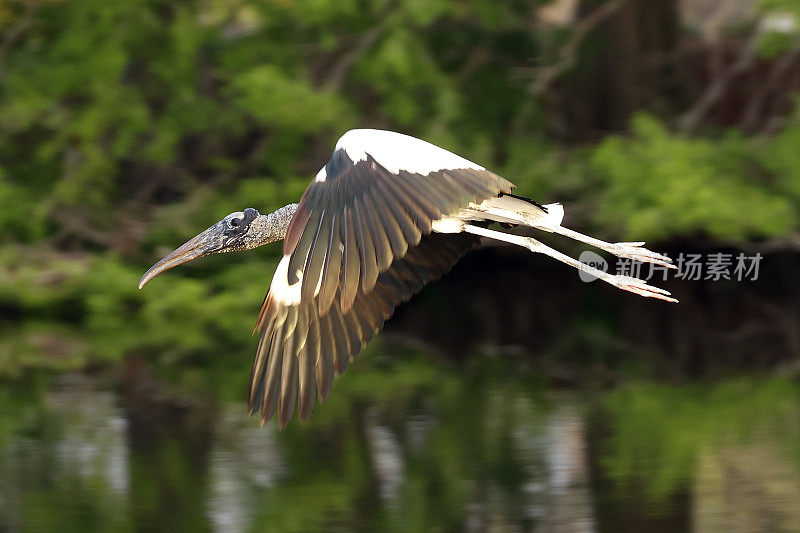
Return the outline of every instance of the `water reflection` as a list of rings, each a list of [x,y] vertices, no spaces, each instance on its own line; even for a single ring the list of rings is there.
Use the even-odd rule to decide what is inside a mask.
[[[705,450],[698,455],[694,485],[693,523],[702,531],[797,531],[800,527],[800,484],[798,480],[796,466],[785,455],[784,451],[767,441],[750,444],[731,444],[716,450]]]
[[[208,518],[214,530],[228,532],[249,531],[259,502],[258,492],[275,486],[286,473],[286,466],[277,443],[274,425],[261,428],[254,425],[241,404],[229,404],[222,410],[209,460],[210,495],[208,505]]]
[[[596,530],[589,486],[588,462],[586,451],[586,435],[583,418],[575,405],[566,400],[551,414],[548,421],[545,448],[548,474],[545,495],[548,507],[542,518],[542,531],[592,531]]]
[[[397,507],[400,490],[405,478],[405,467],[403,457],[403,452],[397,439],[390,428],[381,424],[375,409],[370,409],[365,416],[365,431],[371,465],[375,476],[380,498],[390,506]]]
[[[63,433],[56,446],[56,462],[65,473],[77,476],[84,480],[98,479],[103,486],[121,502],[125,501],[129,488],[128,451],[126,439],[127,422],[122,411],[116,405],[116,398],[111,392],[94,390],[87,380],[75,375],[63,377],[46,399],[49,409],[53,415],[64,421]]]
[[[26,528],[46,530],[64,525],[69,529],[90,525],[122,525],[123,517],[127,516],[130,486],[127,422],[112,393],[96,389],[90,381],[77,374],[57,379],[54,388],[43,396],[40,403],[14,404],[13,408],[23,411],[17,425],[5,423],[6,434],[0,436],[0,512],[0,525],[10,530]]]
[[[260,428],[240,403],[226,403],[210,410],[206,402],[159,394],[162,402],[179,401],[181,415],[169,420],[174,427],[147,428],[147,423],[164,424],[164,409],[149,419],[140,413],[156,409],[124,392],[124,399],[92,379],[76,375],[54,380],[38,395],[6,383],[0,392],[0,530],[88,530],[171,529],[220,531],[350,529],[506,531],[727,530],[796,530],[800,520],[800,397],[797,384],[787,380],[742,380],[713,385],[629,385],[597,395],[548,391],[518,368],[519,362],[480,361],[455,371],[420,356],[389,362],[377,356],[354,365],[352,378],[338,382],[334,394],[307,424],[278,433],[272,424]]]

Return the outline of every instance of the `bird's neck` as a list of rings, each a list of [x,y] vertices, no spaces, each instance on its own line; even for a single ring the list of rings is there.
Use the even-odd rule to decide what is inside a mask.
[[[300,204],[289,204],[269,214],[256,217],[251,224],[251,231],[247,233],[253,234],[253,240],[248,243],[248,248],[254,248],[269,243],[281,240],[285,237],[291,220],[299,205]]]

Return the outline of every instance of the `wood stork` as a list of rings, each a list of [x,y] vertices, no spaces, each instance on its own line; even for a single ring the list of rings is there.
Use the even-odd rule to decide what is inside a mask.
[[[337,143],[331,158],[311,182],[298,204],[289,204],[266,216],[251,208],[230,214],[156,263],[141,278],[139,288],[163,271],[190,260],[210,254],[251,249],[283,238],[283,253],[256,323],[260,337],[251,377],[249,396],[250,413],[259,412],[262,424],[272,418],[277,408],[281,428],[288,425],[299,397],[299,416],[302,422],[310,416],[316,393],[323,402],[331,391],[333,381],[393,313],[394,308],[446,272],[483,237],[512,243],[553,258],[627,291],[676,303],[667,291],[651,286],[641,279],[605,273],[570,257],[530,237],[509,234],[486,227],[493,222],[525,226],[570,237],[621,257],[672,267],[669,258],[643,248],[643,242],[608,243],[562,227],[563,209],[560,204],[540,205],[531,200],[509,194],[515,185],[483,167],[425,141],[390,131],[359,129],[346,132]]]

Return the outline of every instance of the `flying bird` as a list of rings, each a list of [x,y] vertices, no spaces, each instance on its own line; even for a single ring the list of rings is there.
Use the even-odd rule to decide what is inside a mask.
[[[483,238],[507,242],[556,259],[626,291],[676,303],[666,290],[648,285],[644,280],[603,272],[556,250],[531,237],[512,234],[488,227],[493,223],[527,227],[568,237],[622,257],[673,268],[670,258],[643,248],[644,242],[608,243],[562,227],[563,207],[559,204],[541,205],[532,200],[511,194],[514,184],[481,166],[423,140],[390,131],[359,129],[346,132],[338,141],[331,157],[307,188],[300,201],[263,216],[254,208],[232,213],[155,263],[140,280],[139,289],[164,270],[209,254],[246,250],[283,239],[283,252],[257,320],[259,341],[250,381],[249,408],[264,424],[277,412],[281,429],[288,424],[298,403],[300,421],[308,420],[317,394],[322,402],[329,396],[334,381],[397,308],[430,282],[439,278]]]

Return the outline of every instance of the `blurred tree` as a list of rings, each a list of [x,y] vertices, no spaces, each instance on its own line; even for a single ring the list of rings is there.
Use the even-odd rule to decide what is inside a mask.
[[[413,0],[284,2],[201,0],[100,3],[88,0],[19,0],[4,3],[0,15],[0,198],[0,238],[14,244],[0,252],[0,320],[18,325],[17,333],[0,332],[0,345],[15,347],[0,366],[10,373],[29,364],[68,368],[99,358],[117,360],[131,353],[160,354],[173,360],[246,349],[244,326],[265,289],[277,247],[260,250],[219,271],[220,260],[211,259],[174,275],[165,293],[135,291],[137,275],[155,256],[231,211],[251,206],[267,211],[299,197],[308,180],[326,160],[337,135],[355,126],[385,127],[418,135],[498,170],[518,184],[523,194],[573,203],[573,223],[636,238],[689,238],[700,235],[735,241],[784,237],[798,230],[800,164],[793,151],[800,120],[781,107],[797,53],[796,13],[790,2],[764,1],[762,12],[778,19],[756,34],[771,74],[763,92],[751,88],[740,122],[758,128],[779,118],[781,132],[776,136],[746,137],[735,128],[723,133],[709,128],[730,91],[714,92],[719,80],[694,79],[681,50],[690,36],[679,27],[679,2],[584,1],[576,4],[573,22],[560,26],[546,21],[540,9],[550,2],[425,1]],[[558,141],[594,139],[611,130],[621,133],[638,109],[650,111],[633,119],[633,137],[609,136],[595,144],[571,145]],[[702,137],[673,133],[672,124],[706,124]],[[721,78],[729,90],[753,70]],[[768,44],[775,31],[785,36],[782,46]],[[265,280],[239,292],[244,278]],[[213,271],[203,282],[187,278]]]
[[[598,0],[585,0],[580,3],[578,26],[585,24],[587,30],[580,47],[575,50],[577,65],[563,84],[563,124],[568,125],[564,135],[573,140],[595,138],[605,132],[625,129],[633,112],[645,107],[663,109],[676,104],[679,91],[671,66],[653,60],[675,51],[680,38],[678,4],[675,0],[612,1]]]

